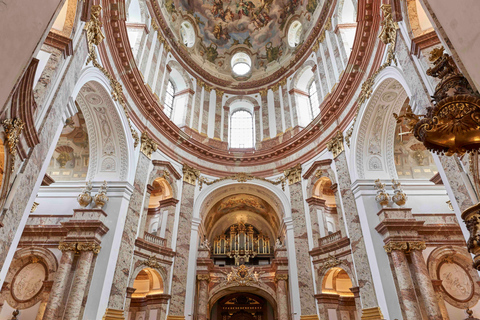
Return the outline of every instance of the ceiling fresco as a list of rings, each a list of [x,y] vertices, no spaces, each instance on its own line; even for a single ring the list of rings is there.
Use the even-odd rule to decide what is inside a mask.
[[[287,33],[290,22],[297,20],[301,22],[303,30],[300,43],[304,40],[309,33],[320,11],[318,0],[255,0],[251,1],[243,0],[209,0],[205,1],[195,0],[167,0],[162,8],[167,19],[171,29],[181,43],[180,27],[182,22],[186,20],[191,21],[196,30],[197,40],[193,48],[189,50],[192,58],[198,63],[208,68],[214,68],[222,73],[231,77],[229,61],[231,57],[236,51],[241,50],[251,54],[252,60],[252,73],[276,70],[295,53],[298,47],[292,48],[287,43]]]

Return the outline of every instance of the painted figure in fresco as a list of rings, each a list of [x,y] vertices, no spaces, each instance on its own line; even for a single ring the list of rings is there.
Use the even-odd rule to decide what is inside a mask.
[[[211,11],[214,16],[214,17],[218,17],[224,14],[223,3],[223,1],[221,0],[214,0],[213,3],[213,5]]]
[[[248,1],[240,0],[240,1],[237,5],[237,12],[239,16],[240,20],[243,16],[250,16],[251,13],[255,7],[255,6],[252,1]]]
[[[283,29],[283,27],[289,17],[294,14],[298,6],[303,4],[303,0],[289,0],[283,9],[283,10],[280,16],[279,22],[282,26]]]
[[[255,26],[255,30],[259,29],[265,26],[272,20],[269,15],[265,12],[262,12],[263,8],[263,6],[261,9],[256,12],[253,12],[252,15],[252,22],[253,22]]]
[[[218,24],[214,26],[213,34],[217,40],[226,40],[230,39],[230,36],[226,27],[225,29],[221,24]]]

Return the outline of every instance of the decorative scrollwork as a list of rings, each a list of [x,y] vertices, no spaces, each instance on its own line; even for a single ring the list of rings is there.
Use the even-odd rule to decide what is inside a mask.
[[[16,156],[17,154],[17,146],[19,139],[19,137],[24,127],[23,120],[15,118],[16,119],[6,119],[2,122],[5,132],[8,150],[12,158],[11,165],[11,172],[14,172]]]
[[[200,176],[200,171],[197,169],[191,167],[186,164],[184,164],[183,167],[183,181],[190,184],[195,185],[196,185],[196,180],[199,179],[200,184],[200,191],[201,189],[201,181],[199,178]]]
[[[384,44],[388,46],[387,51],[386,60],[362,85],[362,89],[357,100],[357,110],[353,120],[353,125],[346,131],[345,139],[347,146],[350,147],[350,140],[354,130],[360,109],[364,103],[368,100],[373,92],[373,88],[377,75],[386,68],[392,65],[392,63],[397,64],[396,59],[395,52],[396,40],[399,27],[397,23],[393,19],[391,5],[386,4],[382,4],[381,9],[383,13],[382,29],[379,38]]]
[[[338,131],[335,135],[327,144],[327,149],[331,152],[332,152],[334,160],[339,154],[340,154],[344,151],[343,136],[342,132]]]
[[[335,257],[336,256],[329,255],[328,259],[321,265],[320,270],[320,271],[324,271],[337,266],[341,265],[342,262]]]
[[[257,177],[247,173],[241,172],[242,173],[237,173],[233,175],[220,178],[211,181],[202,176],[198,177],[200,190],[202,190],[204,183],[208,186],[222,181],[229,180],[235,180],[238,182],[242,183],[253,180],[258,180],[267,182],[272,184],[277,185],[281,184],[283,190],[285,190],[285,182],[286,180],[284,176],[275,180],[272,180],[261,177]]]
[[[250,285],[255,283],[259,283],[259,278],[260,274],[254,270],[256,267],[251,267],[249,268],[244,265],[237,267],[231,267],[231,272],[227,274],[225,281],[225,285],[231,284],[235,284],[239,286],[245,286]]]
[[[152,153],[156,151],[158,147],[156,142],[152,139],[150,138],[146,132],[143,132],[141,136],[141,149],[140,147],[141,152],[145,155],[150,159],[151,159],[151,157]]]
[[[77,251],[92,251],[94,254],[98,254],[100,251],[101,247],[99,244],[92,242],[79,242],[77,245]]]
[[[141,265],[142,265],[155,269],[162,271],[164,273],[166,272],[165,267],[164,267],[159,263],[158,259],[154,256],[150,256],[147,261],[142,261]]]
[[[110,80],[111,89],[111,95],[114,101],[118,101],[123,108],[126,117],[128,121],[135,147],[139,144],[139,138],[137,133],[132,126],[126,103],[123,97],[123,86],[110,74],[108,70],[99,64],[95,47],[100,45],[105,37],[102,32],[102,23],[100,19],[101,9],[102,9],[100,5],[92,5],[91,10],[90,20],[86,22],[84,29],[86,32],[88,47],[88,58],[86,64],[91,63],[97,68]]]

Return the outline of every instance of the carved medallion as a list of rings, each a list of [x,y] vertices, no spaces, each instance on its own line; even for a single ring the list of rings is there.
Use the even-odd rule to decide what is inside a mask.
[[[22,268],[15,276],[13,282],[11,289],[11,293],[15,300],[20,301],[27,301],[35,297],[42,289],[44,280],[46,280],[46,271],[44,266],[40,263],[30,263]]]
[[[465,269],[461,266],[454,262],[446,262],[441,264],[438,270],[439,277],[442,281],[442,286],[444,290],[450,297],[459,302],[465,302],[471,299],[474,292],[474,284],[470,276]]]

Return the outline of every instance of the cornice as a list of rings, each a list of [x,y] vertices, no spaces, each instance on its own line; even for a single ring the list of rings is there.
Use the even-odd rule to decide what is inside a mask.
[[[104,67],[113,74],[118,74],[131,98],[141,113],[131,112],[131,119],[139,129],[144,130],[146,125],[141,118],[145,117],[161,135],[169,139],[171,143],[195,157],[216,164],[242,166],[257,166],[274,162],[294,154],[307,145],[314,142],[319,143],[312,150],[295,159],[295,163],[307,161],[324,149],[332,134],[328,136],[322,141],[318,142],[324,128],[334,125],[341,130],[346,128],[355,115],[355,103],[340,123],[336,123],[338,117],[347,107],[364,78],[366,74],[361,70],[369,70],[372,74],[380,63],[383,55],[384,45],[376,39],[380,23],[380,0],[370,0],[359,2],[358,10],[359,14],[354,46],[348,62],[347,68],[333,92],[322,102],[320,115],[305,128],[293,137],[266,150],[257,150],[251,153],[231,153],[227,150],[218,150],[192,138],[179,129],[162,111],[161,106],[154,95],[144,83],[136,65],[129,44],[125,21],[121,19],[119,0],[104,1],[103,23],[110,55],[108,54],[105,41],[99,46],[99,51]],[[180,158],[177,153],[152,132],[147,132],[154,137],[159,146],[166,155],[175,159]],[[201,166],[188,159],[180,159],[186,163],[196,165],[203,173],[219,175],[219,171],[207,166]],[[258,175],[267,176],[292,166],[290,162],[275,170],[255,171]],[[370,58],[378,42],[378,49],[372,62]],[[114,73],[110,60],[109,55],[118,71]]]

